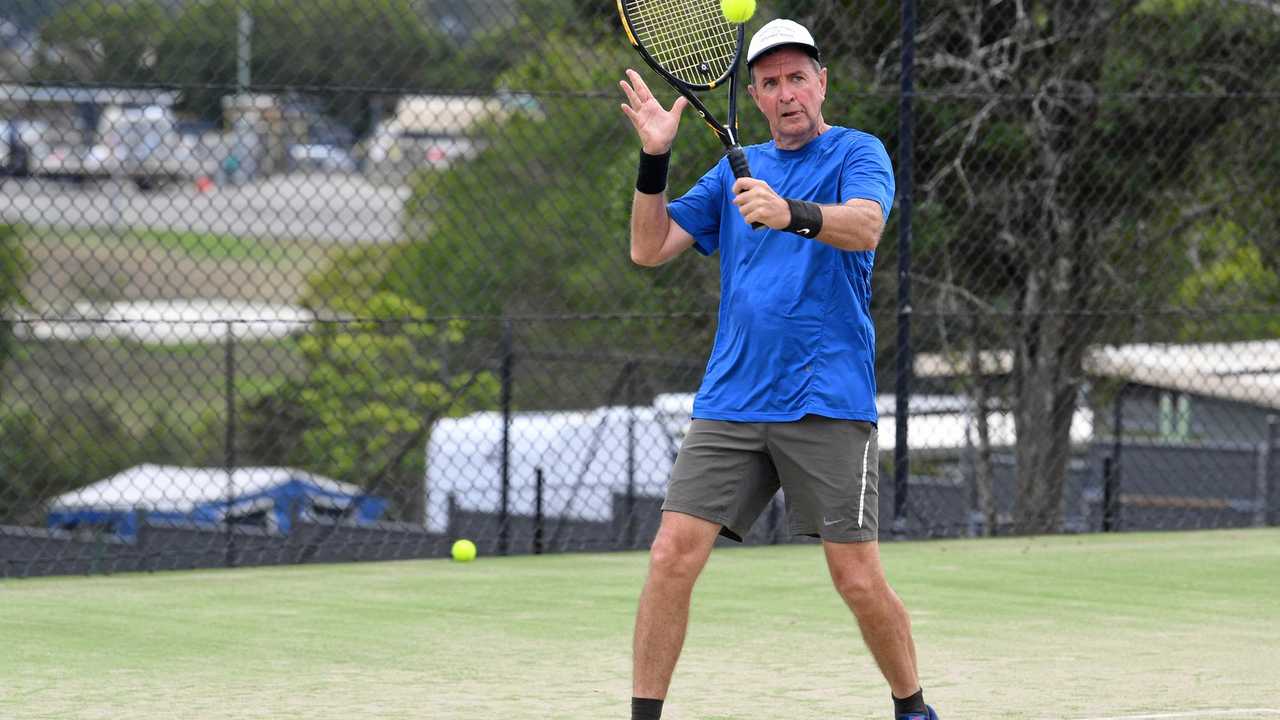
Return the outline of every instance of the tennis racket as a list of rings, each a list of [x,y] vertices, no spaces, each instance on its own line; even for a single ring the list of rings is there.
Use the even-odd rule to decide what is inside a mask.
[[[730,23],[722,14],[719,0],[617,0],[618,11],[629,41],[646,63],[686,99],[724,145],[735,178],[750,177],[749,163],[737,138],[737,72],[744,42],[745,30],[744,25]],[[714,89],[728,82],[728,106],[727,123],[721,124],[694,93]],[[763,227],[761,223],[752,223],[753,228]]]

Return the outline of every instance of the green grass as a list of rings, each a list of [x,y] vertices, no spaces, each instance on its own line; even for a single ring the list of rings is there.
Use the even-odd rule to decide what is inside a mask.
[[[171,252],[179,252],[196,259],[229,260],[243,260],[275,265],[303,263],[315,258],[311,248],[273,239],[260,239],[228,235],[206,234],[176,231],[132,231],[128,237],[141,246]]]
[[[63,307],[81,299],[100,302],[129,299],[220,298],[248,301],[294,303],[305,293],[309,274],[324,270],[344,249],[328,243],[161,230],[63,230],[20,228],[23,248],[32,266],[23,289],[26,297],[33,305]]]
[[[23,580],[0,582],[0,683],[0,717],[15,718],[626,718],[631,622],[646,563],[644,553],[480,558],[470,565],[433,561]],[[1178,712],[1195,719],[1240,717],[1214,708],[1274,708],[1248,717],[1280,717],[1280,530],[1265,530],[1008,539],[885,544],[882,549],[890,579],[912,612],[925,690],[944,718],[1089,718]],[[818,546],[717,549],[695,592],[691,629],[664,715],[665,719],[888,718],[888,693],[863,648],[851,617],[830,587]]]
[[[196,260],[237,260],[276,265],[293,264],[315,258],[313,244],[269,238],[258,238],[183,231],[134,229],[126,231],[83,230],[69,231],[28,231],[29,242],[44,244],[55,242],[62,245],[87,248],[115,248],[126,247],[148,251],[156,251],[166,255],[177,254]]]

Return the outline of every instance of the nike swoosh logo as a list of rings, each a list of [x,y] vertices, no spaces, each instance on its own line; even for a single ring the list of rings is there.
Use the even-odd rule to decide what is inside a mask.
[[[834,521],[828,521],[824,518],[823,522],[824,526],[828,526],[832,525],[837,524],[842,521],[838,519]]]
[[[806,228],[802,228],[802,229],[797,230],[797,234],[799,234],[804,236],[808,236],[810,232],[810,230]]]

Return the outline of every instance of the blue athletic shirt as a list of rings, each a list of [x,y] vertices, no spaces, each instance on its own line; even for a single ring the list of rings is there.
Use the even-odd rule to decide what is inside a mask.
[[[705,255],[720,252],[721,296],[717,332],[703,381],[694,403],[693,418],[750,422],[791,421],[812,414],[833,418],[878,422],[874,361],[875,335],[870,312],[871,286],[874,251],[843,251],[819,241],[768,228],[752,230],[732,203],[734,177],[725,157],[685,194],[668,205],[671,218],[694,237],[696,250]],[[878,201],[887,221],[896,191],[892,165],[882,143],[871,134],[833,126],[798,150],[779,150],[773,141],[745,148],[753,176],[767,182],[780,196],[823,204],[842,204],[854,198]]]

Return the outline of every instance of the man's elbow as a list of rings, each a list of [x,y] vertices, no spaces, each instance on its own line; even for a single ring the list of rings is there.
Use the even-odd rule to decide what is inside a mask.
[[[873,251],[877,249],[886,225],[879,202],[856,199],[848,202],[837,217],[843,221],[840,225],[843,249],[855,251]]]
[[[868,234],[864,239],[864,249],[870,251],[874,251],[877,249],[883,233],[883,225]]]
[[[657,254],[643,252],[633,247],[630,254],[631,259],[634,264],[644,267],[655,267],[662,264],[662,258]]]
[[[871,231],[866,229],[839,235],[834,235],[826,241],[844,251],[859,252],[873,251],[877,249],[881,235],[880,230]]]
[[[882,218],[877,213],[876,217],[867,219],[855,235],[856,250],[865,251],[873,251],[877,249],[885,228],[885,224]]]

